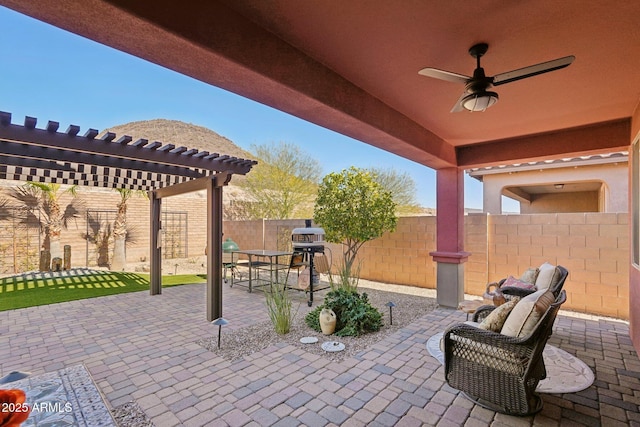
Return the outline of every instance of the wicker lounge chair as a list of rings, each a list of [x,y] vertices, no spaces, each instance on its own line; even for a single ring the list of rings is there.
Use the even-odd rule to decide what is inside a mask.
[[[554,294],[557,297],[562,289],[565,281],[568,275],[567,269],[559,265],[554,267],[547,263],[537,268],[532,268],[523,274],[523,276],[532,270],[536,271],[533,277],[533,283],[534,287],[530,289],[514,286],[508,286],[508,277],[496,282],[488,283],[484,297],[487,302],[492,300],[495,305],[503,303],[506,297],[507,300],[514,296],[523,297],[532,293],[539,289],[541,284],[536,282],[548,282],[546,285]],[[542,275],[538,280],[538,271],[546,267],[548,272],[543,279]]]
[[[553,324],[560,306],[566,299],[566,292],[562,290],[527,336],[514,337],[478,328],[470,324],[458,324],[451,327],[444,334],[445,377],[448,384],[461,391],[472,401],[490,409],[507,414],[525,416],[542,410],[542,399],[534,392],[539,382],[547,376],[542,356],[543,349],[552,331]],[[474,321],[479,322],[494,309],[499,309],[494,306],[483,306],[474,314]]]

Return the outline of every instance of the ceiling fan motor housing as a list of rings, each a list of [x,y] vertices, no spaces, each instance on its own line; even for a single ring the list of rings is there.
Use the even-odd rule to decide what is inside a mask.
[[[484,92],[492,86],[491,78],[486,78],[483,68],[477,68],[474,72],[473,77],[467,82],[465,86],[465,90],[470,93]]]
[[[514,70],[489,77],[486,76],[481,64],[480,58],[487,52],[489,47],[487,43],[478,43],[469,48],[469,54],[476,59],[477,66],[471,78],[461,74],[429,67],[420,70],[419,74],[429,77],[452,82],[465,84],[465,91],[454,107],[450,112],[457,112],[465,109],[469,111],[484,111],[498,101],[498,93],[488,90],[493,87],[567,67],[574,61],[576,57],[572,55]]]

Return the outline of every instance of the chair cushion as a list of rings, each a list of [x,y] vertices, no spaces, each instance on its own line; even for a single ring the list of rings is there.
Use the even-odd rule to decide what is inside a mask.
[[[479,328],[496,332],[500,332],[507,318],[511,312],[518,302],[519,298],[515,298],[497,307],[480,323],[478,325]]]
[[[536,288],[539,290],[543,289],[547,289],[558,283],[560,279],[560,270],[556,267],[552,265],[546,262],[540,266],[538,275],[535,282]]]
[[[514,287],[526,289],[531,290],[531,289],[535,289],[535,285],[534,282],[523,281],[522,279],[517,279],[512,276],[509,276],[503,283],[500,288],[509,287]]]
[[[539,268],[531,267],[532,268],[528,268],[520,277],[520,280],[524,282],[529,282],[527,283],[535,284],[537,277],[539,273]]]
[[[513,337],[524,337],[530,334],[535,326],[549,306],[556,300],[552,292],[546,289],[541,289],[521,299],[512,310],[510,314],[507,318],[500,332],[501,334]]]

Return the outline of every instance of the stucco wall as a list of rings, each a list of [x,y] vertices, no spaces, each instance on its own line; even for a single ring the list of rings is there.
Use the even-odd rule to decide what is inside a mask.
[[[536,194],[532,196],[531,203],[520,203],[520,214],[546,213],[552,212],[563,213],[590,212],[601,212],[600,199],[598,192],[569,192],[560,194]]]
[[[628,212],[628,166],[626,162],[598,165],[586,165],[575,167],[519,171],[515,173],[488,174],[483,176],[483,204],[485,213],[502,214],[501,199],[504,187],[539,185],[551,185],[557,183],[564,183],[597,182],[603,184],[601,203],[590,206],[594,212]],[[530,206],[525,206],[529,203],[521,203],[521,213],[558,212],[569,212],[567,206],[574,206],[575,211],[581,212],[586,210],[587,206],[582,199],[593,196],[580,195],[574,200],[577,195],[560,191],[558,197],[566,197],[556,199],[540,198],[532,200]]]

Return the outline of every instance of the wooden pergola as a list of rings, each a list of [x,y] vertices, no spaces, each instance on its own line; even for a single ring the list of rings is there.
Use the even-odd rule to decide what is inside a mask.
[[[97,129],[88,129],[84,134],[80,134],[80,127],[71,124],[65,132],[59,132],[59,122],[49,121],[43,129],[37,129],[37,118],[26,117],[23,125],[11,124],[12,117],[10,113],[0,111],[0,179],[112,188],[123,188],[148,191],[150,203],[150,291],[151,295],[161,294],[162,249],[159,238],[161,228],[161,202],[163,198],[206,189],[207,199],[207,248],[214,248],[208,252],[207,269],[207,319],[211,321],[222,316],[222,203],[223,187],[228,184],[234,174],[246,175],[257,162],[215,153],[143,139],[136,140],[126,135],[119,137],[109,131],[100,136]]]

